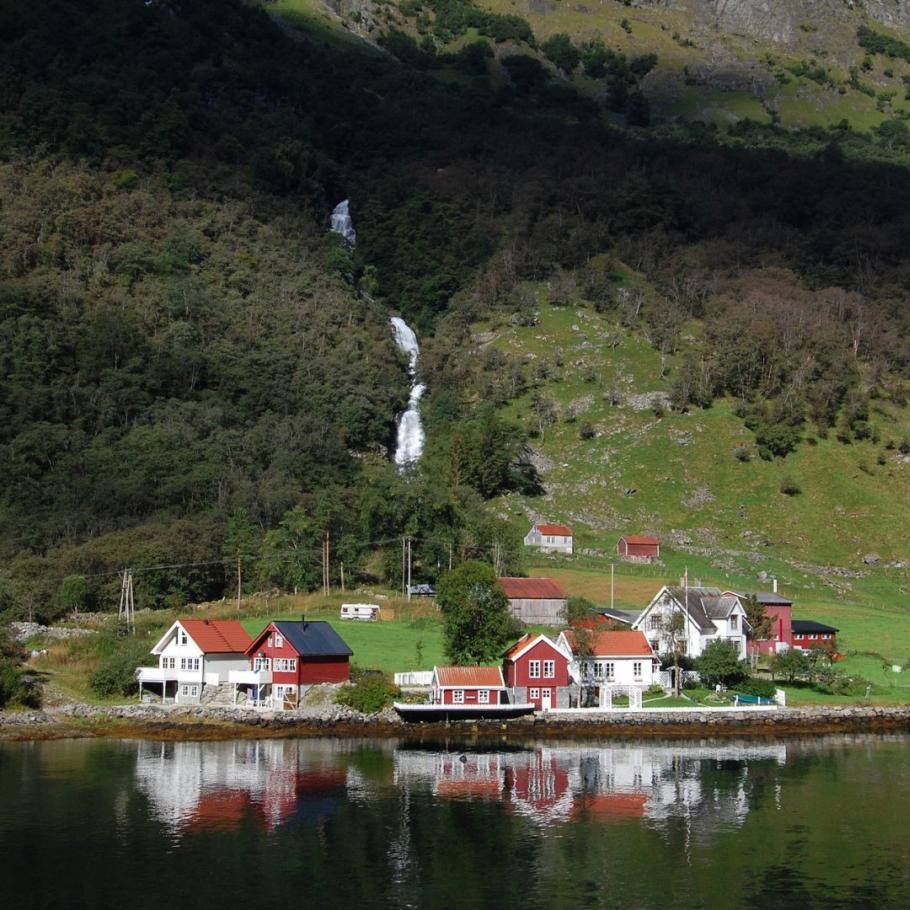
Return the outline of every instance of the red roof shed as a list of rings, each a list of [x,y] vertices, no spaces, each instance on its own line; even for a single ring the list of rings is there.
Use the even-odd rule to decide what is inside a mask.
[[[660,543],[657,537],[646,535],[624,535],[619,540],[617,546],[618,555],[623,558],[640,559],[658,559],[660,555]]]

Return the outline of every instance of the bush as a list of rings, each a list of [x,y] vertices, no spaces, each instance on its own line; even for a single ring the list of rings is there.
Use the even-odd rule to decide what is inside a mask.
[[[653,683],[644,693],[644,697],[660,697],[666,694],[663,687],[656,683]]]
[[[781,482],[779,488],[780,492],[785,495],[792,496],[800,495],[802,491],[800,485],[791,477],[785,477]]]
[[[25,652],[17,643],[4,637],[0,637],[0,708],[12,705],[27,707],[40,707],[41,693],[34,674],[25,664]]]
[[[776,692],[776,685],[771,681],[754,677],[749,677],[736,685],[735,689],[738,693],[762,698],[773,698]]]
[[[363,672],[352,685],[342,688],[336,695],[336,703],[346,706],[365,714],[377,713],[392,704],[393,700],[400,695],[400,690],[385,676],[379,673]]]
[[[138,683],[135,677],[136,668],[147,664],[149,656],[149,646],[148,641],[131,636],[117,641],[112,653],[102,661],[89,678],[89,684],[93,692],[100,697],[127,696],[138,692]]]

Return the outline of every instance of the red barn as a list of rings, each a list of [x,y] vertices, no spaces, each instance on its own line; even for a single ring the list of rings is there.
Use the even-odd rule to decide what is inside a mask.
[[[775,592],[753,592],[748,595],[740,595],[740,597],[753,596],[763,605],[765,613],[771,623],[768,637],[764,639],[755,639],[750,635],[748,646],[749,653],[756,653],[764,655],[773,655],[792,646],[792,601]]]
[[[308,686],[323,683],[340,683],[349,680],[351,649],[327,621],[272,621],[253,641],[246,651],[257,691],[253,694],[256,701],[268,700],[273,707],[294,706]]]
[[[657,537],[646,535],[624,535],[619,540],[617,546],[617,553],[621,558],[633,560],[656,560],[660,558],[660,543]]]
[[[469,705],[500,704],[506,702],[506,688],[500,667],[471,666],[473,667],[434,667],[432,685],[434,704]]]
[[[526,634],[513,645],[504,655],[504,672],[506,684],[513,693],[513,701],[517,703],[533,703],[538,710],[544,707],[568,707],[570,679],[569,668],[571,655],[559,647],[544,634]]]
[[[807,650],[813,647],[821,647],[831,651],[836,651],[836,637],[838,629],[821,623],[809,620],[792,620],[793,647],[802,650]]]

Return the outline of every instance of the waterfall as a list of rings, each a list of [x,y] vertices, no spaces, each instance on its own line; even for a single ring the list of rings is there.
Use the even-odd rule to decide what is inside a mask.
[[[399,317],[392,317],[390,320],[396,345],[408,358],[408,371],[412,381],[407,408],[399,418],[397,433],[397,441],[394,459],[396,464],[402,467],[420,460],[424,447],[425,435],[419,408],[419,402],[426,389],[425,385],[417,380],[417,367],[419,356],[419,347],[415,332]]]
[[[350,214],[349,209],[349,200],[345,199],[337,205],[331,213],[330,222],[330,231],[340,234],[352,247],[356,245],[356,234]]]

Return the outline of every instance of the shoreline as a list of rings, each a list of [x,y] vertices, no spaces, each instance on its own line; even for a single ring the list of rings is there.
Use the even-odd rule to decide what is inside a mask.
[[[391,738],[417,741],[443,738],[498,739],[677,738],[739,736],[771,737],[817,735],[842,732],[910,732],[910,706],[862,706],[786,708],[758,713],[741,709],[676,712],[656,710],[593,712],[586,716],[549,714],[510,720],[404,723],[390,708],[377,715],[365,715],[337,706],[293,712],[258,712],[245,709],[195,707],[167,708],[131,705],[103,707],[79,705],[45,711],[0,712],[0,742],[20,742],[101,737],[180,741],[307,737],[364,738]]]

